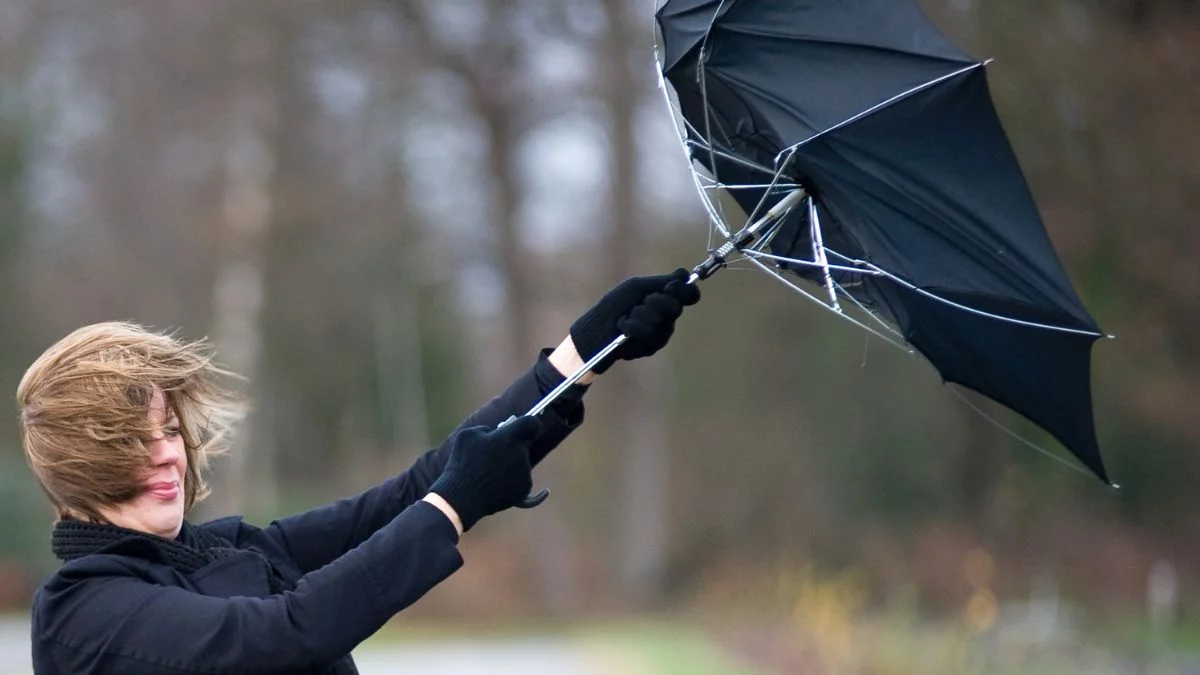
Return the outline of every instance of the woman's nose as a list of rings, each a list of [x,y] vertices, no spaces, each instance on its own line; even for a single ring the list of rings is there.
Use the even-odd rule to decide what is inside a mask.
[[[181,455],[181,451],[177,444],[170,442],[168,438],[160,437],[150,441],[148,449],[150,454],[151,461],[154,466],[163,466],[177,463]]]

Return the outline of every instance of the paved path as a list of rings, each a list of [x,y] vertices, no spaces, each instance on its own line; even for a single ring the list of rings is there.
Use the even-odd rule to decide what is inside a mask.
[[[27,675],[31,672],[29,626],[25,620],[18,618],[0,618],[0,673],[16,675]]]
[[[553,673],[557,675],[610,675],[614,672],[599,655],[566,639],[552,638],[516,638],[501,640],[450,640],[394,645],[367,643],[354,655],[362,675],[387,675],[393,673],[435,673],[439,675],[529,675],[539,673]],[[31,675],[28,623],[20,618],[0,619],[0,675]]]
[[[439,675],[528,675],[540,673],[554,673],[558,675],[608,675],[609,669],[601,670],[596,655],[587,653],[581,647],[563,639],[547,638],[543,639],[515,639],[479,641],[463,639],[384,647],[367,644],[354,655],[362,675],[383,675],[391,673],[435,673]]]

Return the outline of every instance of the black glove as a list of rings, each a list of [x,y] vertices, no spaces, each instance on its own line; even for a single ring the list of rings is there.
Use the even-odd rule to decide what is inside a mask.
[[[701,292],[696,285],[685,283],[689,276],[687,270],[681,268],[670,274],[629,278],[619,284],[602,297],[598,303],[579,318],[570,328],[570,335],[578,353],[586,362],[622,333],[629,338],[612,353],[592,368],[592,372],[603,373],[617,360],[630,360],[650,356],[664,347],[672,336],[676,320],[682,314],[683,308],[699,301]]]
[[[440,495],[459,515],[465,532],[482,518],[515,506],[530,493],[532,486],[529,446],[542,430],[542,423],[537,417],[523,416],[498,429],[493,430],[485,426],[469,427],[458,432],[451,441],[450,456],[440,477],[434,482],[429,491]]]

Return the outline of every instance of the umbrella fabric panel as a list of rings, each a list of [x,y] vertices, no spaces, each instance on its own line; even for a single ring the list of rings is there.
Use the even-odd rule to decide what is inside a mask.
[[[669,2],[659,11],[667,66],[663,70],[680,97],[700,98],[702,87],[707,89],[710,116],[718,109],[726,114],[725,135],[735,144],[743,127],[773,140],[777,149],[793,145],[843,122],[909,90],[976,63],[945,39],[914,4],[892,0],[822,1],[758,0],[751,2]],[[684,107],[684,115],[704,134],[704,108],[698,103]],[[697,62],[701,42],[708,49],[703,65]],[[729,97],[745,99],[731,107]],[[714,133],[710,141],[719,142],[723,136]],[[758,159],[769,167],[771,156]],[[698,66],[703,66],[703,84]]]
[[[670,0],[658,11],[658,21],[663,33],[667,70],[674,69],[686,56],[692,56],[704,39],[708,26],[744,34],[784,38],[795,41],[827,42],[967,63],[974,61],[942,35],[915,3],[895,0],[682,0]],[[850,68],[857,69],[858,64],[850,64]]]
[[[917,286],[946,289],[958,293],[1007,298],[1020,303],[1051,308],[1061,314],[1056,323],[1070,328],[1099,331],[1074,291],[1046,233],[1031,194],[991,103],[982,67],[918,93],[805,145],[796,159],[797,169],[840,226],[846,228],[860,245],[867,260]]]
[[[679,65],[680,61],[693,54],[704,40],[718,13],[725,14],[731,3],[718,0],[669,0],[656,13],[657,22],[662,32],[663,51],[665,69],[670,70]]]
[[[770,129],[782,148],[799,143],[849,120],[893,98],[971,65],[900,52],[891,52],[860,45],[814,41],[796,41],[787,37],[736,33],[722,25],[715,29],[709,44],[710,54],[703,72],[710,88],[712,80],[719,80],[745,100],[745,105],[769,121]]]
[[[760,112],[747,106],[745,99],[738,92],[720,80],[711,79],[706,82],[706,90],[702,93],[698,87],[676,89],[681,112],[694,128],[689,130],[689,136],[704,145],[709,145],[710,139],[714,148],[758,164],[766,169],[772,168],[774,158],[781,144],[779,139],[772,131],[769,120]],[[760,183],[771,179],[773,171],[756,171],[753,176],[747,176],[739,171],[730,174],[739,177],[746,176],[747,182]],[[713,168],[708,152],[701,147],[693,152],[711,172]],[[724,182],[740,182],[725,177],[732,172],[723,171],[719,164],[716,173]],[[707,95],[708,113],[706,118],[704,93]]]
[[[1014,410],[1049,432],[1086,466],[1105,482],[1110,481],[1100,456],[1093,421],[1090,368],[1091,349],[1098,337],[1053,331],[1000,321],[952,307],[884,280],[874,286],[897,319],[907,340],[932,363],[944,379],[971,388]],[[1019,306],[990,298],[961,297],[942,289],[941,295],[960,303],[995,313],[1033,321],[1044,320],[1043,315]]]

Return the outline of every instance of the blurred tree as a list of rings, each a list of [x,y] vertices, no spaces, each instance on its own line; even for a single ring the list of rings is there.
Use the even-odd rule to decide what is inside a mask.
[[[605,420],[609,448],[616,459],[614,501],[619,507],[617,523],[617,584],[626,601],[643,604],[657,602],[662,591],[669,547],[668,509],[669,495],[665,391],[665,361],[658,359],[612,369],[606,376],[605,388],[615,413]],[[639,204],[637,118],[643,100],[654,93],[648,64],[652,35],[644,15],[645,3],[623,0],[603,0],[603,29],[595,38],[599,70],[599,95],[605,106],[608,123],[608,191],[606,218],[610,224],[603,250],[602,274],[592,286],[599,293],[607,286],[633,274],[650,274],[655,263],[646,253],[647,238]]]
[[[253,400],[266,394],[257,383],[262,371],[260,355],[263,347],[263,310],[267,288],[265,267],[271,224],[275,218],[275,175],[281,138],[278,87],[297,78],[286,71],[293,62],[288,57],[297,10],[282,11],[277,2],[248,5],[227,28],[226,39],[230,56],[229,107],[221,140],[223,184],[218,249],[213,287],[213,341],[223,360],[232,370],[249,379],[248,396]],[[274,504],[278,497],[272,451],[277,446],[266,438],[264,426],[259,415],[251,415],[237,436],[231,455],[218,465],[213,496],[207,508],[226,513],[242,513]]]
[[[27,228],[29,223],[26,205],[27,147],[26,124],[16,113],[20,107],[10,106],[11,94],[9,89],[0,89],[0,316],[13,317],[27,316],[28,312],[25,302],[27,286],[21,261],[27,248]],[[22,359],[28,354],[27,333],[15,330],[0,331],[0,377],[5,383],[18,381],[27,365]],[[1,428],[7,438],[11,438],[16,431],[10,416],[5,416]]]
[[[5,83],[0,86],[0,316],[13,318],[29,316],[27,269],[23,263],[28,247],[28,228],[30,223],[27,205],[28,147],[30,125],[22,113],[23,107],[15,104],[12,85]],[[22,585],[29,581],[24,572],[33,568],[33,561],[41,561],[46,554],[44,525],[50,509],[44,508],[38,512],[41,517],[31,518],[29,513],[37,508],[41,495],[24,462],[15,415],[5,414],[0,419],[1,448],[6,451],[0,456],[0,517],[6,524],[0,543],[0,570],[5,570],[4,581],[0,582],[0,606],[17,598],[24,599],[26,590]],[[11,395],[28,365],[27,359],[36,346],[30,344],[29,334],[20,320],[3,322],[8,330],[0,330],[0,380]],[[16,559],[8,564],[5,558]]]
[[[535,36],[527,26],[538,18],[539,3],[499,2],[468,8],[447,3],[435,4],[415,0],[394,5],[414,28],[413,37],[418,40],[418,54],[427,68],[443,70],[456,79],[464,94],[464,103],[482,130],[480,153],[484,162],[489,221],[488,239],[494,242],[493,267],[502,289],[502,330],[498,337],[501,348],[484,349],[483,359],[506,365],[495,382],[517,375],[542,345],[538,326],[539,283],[528,246],[522,241],[520,215],[527,191],[517,156],[528,133],[554,109],[545,104],[556,96],[530,87],[525,72]],[[572,561],[570,535],[559,512],[542,508],[531,515],[535,522],[531,545],[538,553],[533,559],[543,607],[560,614],[577,603],[578,582]],[[473,17],[456,26],[436,22],[437,13],[458,11]],[[552,480],[555,472],[551,469],[542,473]]]

